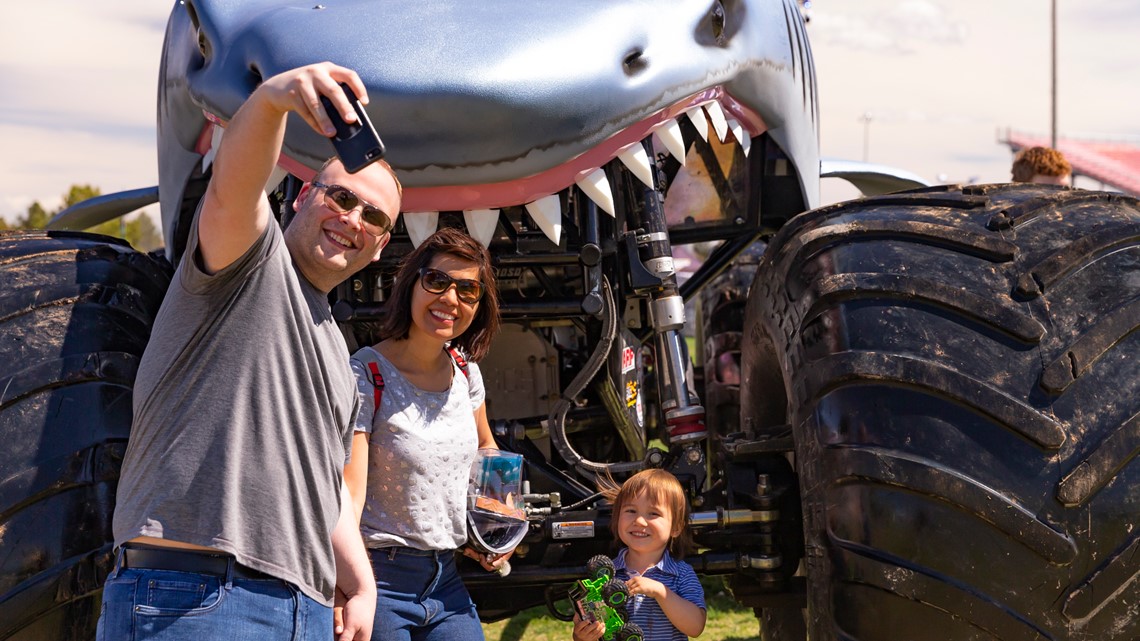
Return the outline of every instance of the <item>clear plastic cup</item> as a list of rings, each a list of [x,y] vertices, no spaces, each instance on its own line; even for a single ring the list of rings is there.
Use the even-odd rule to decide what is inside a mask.
[[[480,449],[472,466],[469,485],[467,518],[469,543],[477,550],[485,554],[502,554],[510,551],[520,543],[527,531],[527,522],[522,493],[523,457],[518,454],[491,449]]]

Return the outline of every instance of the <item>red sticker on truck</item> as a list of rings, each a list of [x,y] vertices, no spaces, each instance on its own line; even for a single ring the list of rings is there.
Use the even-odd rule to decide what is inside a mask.
[[[630,347],[624,347],[622,354],[622,365],[621,372],[623,375],[628,372],[633,370],[635,366],[635,351]]]

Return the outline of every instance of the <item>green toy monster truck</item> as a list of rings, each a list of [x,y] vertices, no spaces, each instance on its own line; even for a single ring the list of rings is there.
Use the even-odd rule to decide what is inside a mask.
[[[602,621],[605,626],[604,641],[643,641],[643,632],[639,626],[626,620],[628,616],[626,605],[629,597],[628,589],[623,581],[614,577],[616,571],[612,559],[603,555],[596,555],[587,562],[587,570],[590,578],[579,580],[569,592],[569,596],[577,612],[582,619],[592,621]]]

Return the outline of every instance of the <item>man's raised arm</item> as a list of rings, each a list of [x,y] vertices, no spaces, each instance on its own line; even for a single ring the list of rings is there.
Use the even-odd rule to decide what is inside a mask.
[[[264,192],[265,185],[275,167],[282,147],[288,112],[297,112],[315,131],[330,137],[336,132],[320,101],[321,94],[328,97],[347,122],[356,122],[356,114],[337,83],[346,82],[363,103],[367,103],[366,88],[354,71],[326,62],[288,71],[269,78],[252,93],[230,122],[215,160],[211,179],[204,200],[198,226],[200,256],[206,271],[212,274],[231,264],[247,250],[266,228],[272,217]]]

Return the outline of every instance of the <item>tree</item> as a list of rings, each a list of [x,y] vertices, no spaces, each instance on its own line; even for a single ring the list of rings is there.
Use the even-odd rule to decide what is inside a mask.
[[[148,252],[163,246],[163,240],[156,226],[147,213],[144,211],[129,221],[124,217],[94,226],[84,231],[125,239],[134,247],[140,251]],[[72,185],[63,197],[63,205],[49,213],[37,200],[30,205],[25,216],[17,219],[12,229],[43,229],[55,215],[67,208],[84,201],[101,195],[101,189],[91,185]],[[7,224],[0,218],[0,230],[7,229]]]
[[[31,204],[28,208],[25,216],[16,220],[14,229],[40,229],[44,228],[54,213],[49,214],[37,200]]]

